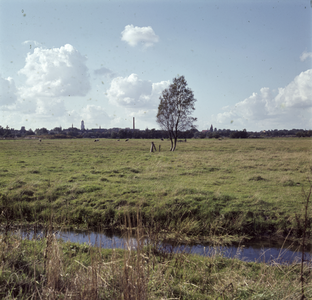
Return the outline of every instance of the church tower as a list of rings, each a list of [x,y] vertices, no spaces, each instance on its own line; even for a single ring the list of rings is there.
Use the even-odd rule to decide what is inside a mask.
[[[82,119],[81,124],[81,131],[84,131],[85,129],[84,121]]]

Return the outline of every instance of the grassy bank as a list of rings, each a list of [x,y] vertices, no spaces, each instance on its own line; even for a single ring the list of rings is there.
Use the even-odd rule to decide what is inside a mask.
[[[174,254],[155,246],[157,239],[146,245],[142,245],[140,237],[138,248],[129,250],[106,250],[81,244],[57,241],[53,235],[49,234],[41,240],[26,240],[9,234],[1,236],[0,245],[1,264],[0,273],[0,295],[2,299],[82,299],[197,299],[310,299],[312,295],[312,279],[309,265],[304,265],[302,274],[304,279],[303,291],[300,281],[300,264],[285,265],[258,263],[249,263],[234,259],[225,259],[216,246],[215,252],[206,257],[184,253]]]
[[[161,145],[161,152],[149,153],[151,140],[101,140],[96,143],[91,139],[67,140],[10,140],[0,141],[0,166],[1,220],[3,225],[24,222],[47,222],[52,216],[55,223],[75,227],[88,227],[93,226],[111,228],[122,226],[126,215],[135,215],[139,206],[144,225],[155,227],[166,233],[179,230],[181,237],[191,236],[197,239],[218,235],[249,236],[268,234],[287,235],[291,229],[291,235],[300,237],[303,229],[301,209],[303,200],[302,190],[309,187],[308,177],[311,173],[311,139],[288,138],[262,139],[189,140],[185,143],[179,143],[176,152],[169,152],[170,143],[166,141],[154,141],[157,148]],[[311,216],[308,223],[311,230]]]

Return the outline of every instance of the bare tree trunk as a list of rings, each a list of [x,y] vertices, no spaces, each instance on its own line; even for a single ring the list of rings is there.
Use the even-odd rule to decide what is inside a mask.
[[[170,146],[170,151],[173,151],[173,140],[170,136],[171,148]]]
[[[177,139],[177,137],[174,138],[174,143],[172,151],[175,151],[176,147]]]

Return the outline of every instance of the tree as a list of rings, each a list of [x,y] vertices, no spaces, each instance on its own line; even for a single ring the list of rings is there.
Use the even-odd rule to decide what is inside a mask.
[[[197,119],[190,116],[195,109],[194,104],[196,101],[193,94],[192,90],[187,87],[187,83],[184,76],[180,76],[173,79],[173,83],[168,88],[163,91],[161,96],[159,97],[160,101],[158,108],[157,118],[157,122],[163,130],[167,131],[171,142],[171,146],[170,151],[174,151],[176,148],[177,139],[180,132],[186,130],[196,128],[193,124]]]
[[[26,135],[33,135],[36,134],[32,131],[31,127],[26,133]]]
[[[5,137],[9,137],[13,136],[12,133],[12,129],[10,129],[8,125],[7,125],[4,130],[3,136]]]
[[[230,137],[233,138],[247,138],[248,136],[248,134],[245,128],[243,131],[236,131],[231,133]]]
[[[35,131],[36,136],[37,135],[41,135],[48,134],[48,130],[47,129],[43,127],[44,128],[38,129],[38,127]]]

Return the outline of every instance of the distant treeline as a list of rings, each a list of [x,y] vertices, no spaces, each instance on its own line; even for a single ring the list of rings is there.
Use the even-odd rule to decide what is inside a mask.
[[[57,127],[51,130],[44,128],[39,128],[34,131],[32,129],[26,130],[24,126],[20,130],[16,130],[7,126],[5,128],[0,125],[0,137],[5,138],[39,137],[60,139],[61,138],[104,138],[123,139],[132,138],[137,139],[141,138],[148,139],[155,139],[168,138],[168,134],[165,130],[147,129],[143,130],[126,128],[126,129],[117,128],[105,129],[91,129],[83,130],[73,127],[66,129],[62,129],[61,127]],[[231,138],[254,138],[277,137],[312,137],[312,130],[295,129],[289,130],[285,129],[281,130],[271,130],[255,132],[244,129],[240,131],[236,130],[211,128],[210,130],[199,131],[196,129],[187,130],[179,133],[179,138],[183,139],[198,138],[202,139],[207,138],[220,138],[224,137]]]

